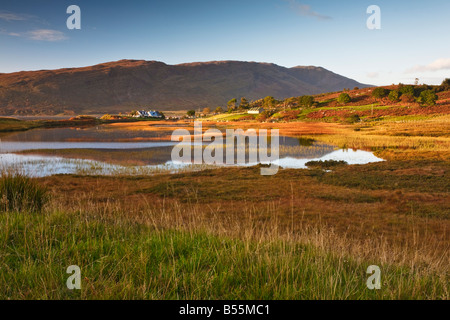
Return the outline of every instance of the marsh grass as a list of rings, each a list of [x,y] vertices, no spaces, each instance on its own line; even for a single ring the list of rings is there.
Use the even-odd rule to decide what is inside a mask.
[[[450,299],[449,282],[448,207],[445,197],[448,192],[447,166],[440,163],[419,162],[411,167],[406,162],[388,162],[365,166],[342,166],[329,173],[318,170],[290,170],[264,180],[253,172],[253,168],[191,172],[174,176],[130,177],[91,177],[61,176],[42,179],[53,191],[54,198],[40,215],[28,215],[26,211],[0,212],[0,299]],[[444,157],[449,151],[449,138],[438,131],[445,131],[445,121],[438,126],[431,124],[413,126],[415,134],[411,134],[409,123],[393,125],[393,129],[367,127],[355,133],[354,126],[340,129],[339,134],[310,137],[335,145],[376,150],[386,155],[386,150],[398,151],[400,157],[429,153]],[[66,268],[71,265],[80,265],[82,274],[82,291],[71,291],[66,288]],[[379,265],[382,271],[382,290],[367,290],[368,265]],[[423,203],[419,210],[411,205],[409,199]],[[418,134],[436,127],[432,136]],[[86,174],[97,173],[99,168],[88,168]],[[346,226],[345,232],[338,228],[342,225]]]
[[[39,185],[36,181],[21,173],[11,171],[9,172],[2,172],[0,178],[0,211],[7,211],[28,212],[37,213],[41,212],[48,200],[48,194],[46,188]]]
[[[339,166],[347,165],[348,163],[344,161],[328,160],[324,160],[326,161],[319,160],[321,161],[310,161],[306,163],[306,167],[307,166],[311,168],[317,168],[328,169],[333,168]]]
[[[275,217],[263,223],[255,223],[250,208],[244,208],[249,219],[238,222],[231,217],[226,221],[215,216],[214,212],[200,212],[196,204],[188,205],[175,204],[157,210],[150,205],[142,212],[122,212],[120,206],[111,201],[104,205],[83,203],[69,211],[61,211],[56,205],[44,215],[0,214],[0,245],[1,249],[0,298],[5,299],[448,299],[448,275],[423,264],[414,264],[418,258],[405,264],[392,264],[386,256],[394,254],[402,255],[401,251],[390,250],[385,246],[363,243],[353,248],[353,256],[348,252],[348,239],[337,237],[332,231],[319,227],[305,227],[295,232],[281,229]],[[382,290],[372,291],[366,288],[366,268],[374,263],[382,268]],[[82,274],[82,290],[69,291],[64,284],[68,276],[65,271],[69,265],[80,265]],[[386,258],[370,257],[375,250]]]

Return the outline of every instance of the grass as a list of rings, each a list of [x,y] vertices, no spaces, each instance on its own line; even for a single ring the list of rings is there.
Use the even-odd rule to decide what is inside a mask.
[[[448,226],[448,164],[435,161],[422,162],[418,168],[414,161],[407,162],[385,162],[362,166],[338,166],[330,174],[319,170],[284,170],[271,177],[260,177],[258,168],[227,168],[171,175],[94,177],[84,176],[55,176],[32,180],[35,184],[47,189],[52,198],[41,214],[31,215],[24,212],[0,212],[0,299],[449,299],[448,258],[449,251]],[[66,270],[69,265],[80,265],[82,274],[82,291],[71,291],[66,288]],[[379,265],[382,271],[382,290],[370,291],[366,287],[368,265]]]
[[[393,121],[382,121],[378,123],[366,123],[337,127],[334,133],[314,136],[305,136],[330,144],[343,148],[361,149],[374,151],[375,155],[387,160],[422,160],[433,159],[445,161],[450,158],[450,138],[448,128],[450,124],[450,115],[429,118],[420,121],[416,120],[392,122]]]
[[[189,219],[178,211],[169,213],[154,211],[146,212],[142,222],[137,223],[131,219],[115,218],[98,206],[97,211],[79,210],[70,212],[50,211],[44,215],[0,214],[0,224],[3,231],[0,236],[1,249],[0,299],[7,299],[444,299],[448,298],[448,280],[446,276],[424,270],[396,266],[373,260],[356,259],[341,253],[330,253],[322,244],[331,240],[332,234],[322,231],[304,229],[304,236],[280,235],[273,223],[257,227],[250,222],[239,227],[244,236],[234,237],[213,230],[214,220],[205,225],[197,218],[195,208],[189,207]],[[382,291],[369,291],[365,284],[367,277],[365,271],[370,264],[378,264],[383,270]],[[64,284],[68,276],[65,271],[69,265],[79,265],[82,273],[82,291],[69,291]]]
[[[130,149],[124,150],[118,149],[114,150],[108,149],[51,149],[29,150],[20,152],[20,154],[54,156],[72,159],[86,159],[96,161],[105,162],[116,165],[131,166],[160,165],[165,163],[170,160],[172,147],[154,147],[156,148],[142,149]]]
[[[303,134],[301,142],[319,152],[327,148],[323,143],[349,148],[371,150],[388,161],[363,165],[336,165],[331,173],[315,167],[309,170],[280,170],[276,176],[262,177],[258,168],[225,168],[149,176],[148,172],[138,171],[132,177],[119,172],[109,176],[93,176],[97,169],[87,170],[84,175],[60,175],[31,180],[35,184],[47,189],[51,199],[40,214],[29,215],[27,211],[0,212],[0,299],[391,299],[449,299],[449,239],[450,142],[448,134],[449,115],[420,118],[402,117],[396,122],[384,119],[347,125],[317,123],[261,124],[262,128],[281,128],[281,133],[296,136]],[[66,270],[69,265],[80,265],[82,274],[82,291],[66,290]],[[382,271],[382,290],[370,291],[366,287],[368,265],[379,265]],[[301,147],[283,147],[280,153],[286,155],[311,150]],[[84,151],[86,157],[96,158],[105,156]],[[107,161],[121,158],[124,154],[119,154],[102,159]],[[245,129],[253,124],[239,123]]]
[[[248,114],[246,113],[233,114],[235,113],[231,114],[221,114],[209,117],[203,120],[210,121],[236,121],[244,117],[248,116]]]
[[[0,178],[0,210],[7,212],[17,211],[18,212],[33,212],[31,213],[41,212],[48,199],[47,194],[47,189],[36,183],[36,181],[20,173],[2,172]]]
[[[338,166],[340,166],[347,165],[348,163],[344,161],[328,160],[323,161],[319,160],[321,161],[310,161],[306,163],[306,167],[307,166],[311,168],[318,168],[327,169],[334,168]]]
[[[1,132],[24,131],[40,127],[41,125],[39,122],[35,121],[23,121],[13,118],[0,118],[0,132]]]
[[[5,133],[19,131],[25,131],[38,128],[51,128],[70,127],[91,126],[103,124],[124,123],[151,122],[155,122],[160,120],[144,119],[139,119],[133,118],[110,120],[103,120],[92,117],[83,118],[81,115],[80,118],[75,118],[68,120],[21,120],[13,118],[0,118],[0,133]]]

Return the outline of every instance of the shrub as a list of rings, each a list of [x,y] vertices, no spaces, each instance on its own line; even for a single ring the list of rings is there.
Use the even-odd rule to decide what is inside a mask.
[[[337,101],[342,104],[345,104],[351,102],[351,97],[346,93],[341,93],[338,98]]]
[[[18,212],[31,212],[36,213],[41,212],[43,208],[49,199],[47,189],[41,186],[34,180],[22,174],[14,173],[2,173],[0,180],[0,209],[5,212],[17,211]]]
[[[263,112],[257,116],[257,120],[262,122],[267,120],[268,119],[273,115],[273,113],[267,110]]]
[[[434,89],[430,86],[426,85],[423,85],[419,86],[415,86],[414,89],[414,96],[416,97],[420,97],[421,93],[428,90],[431,90]]]
[[[350,124],[357,123],[355,122],[360,122],[361,120],[359,116],[360,115],[354,114],[350,116],[345,119],[345,123],[346,122]]]
[[[438,97],[434,91],[430,90],[424,90],[426,91],[422,91],[417,101],[421,104],[424,105],[432,106],[435,105],[438,98]]]
[[[403,95],[407,95],[413,97],[414,97],[414,87],[412,86],[402,86],[400,89],[400,93]]]
[[[387,96],[389,92],[387,89],[381,87],[377,87],[379,88],[374,89],[372,93],[372,97],[376,98],[374,99],[379,99],[383,98]]]
[[[300,112],[299,110],[289,110],[291,111],[286,111],[281,114],[281,118],[286,121],[290,121],[298,119],[298,114],[299,116]]]
[[[308,108],[312,107],[314,103],[315,102],[313,97],[311,96],[303,96],[299,98],[298,104],[301,106]]]
[[[401,101],[404,103],[414,103],[415,101],[414,97],[412,95],[406,94],[402,94],[401,97]]]
[[[103,120],[108,120],[112,119],[112,115],[108,114],[103,115],[100,119]]]
[[[435,92],[440,92],[450,90],[450,78],[445,78],[447,79],[443,80],[442,84],[439,86],[435,88]]]
[[[394,102],[398,102],[400,97],[400,95],[399,91],[395,90],[391,90],[393,91],[390,91],[389,96],[388,95],[390,101]]]

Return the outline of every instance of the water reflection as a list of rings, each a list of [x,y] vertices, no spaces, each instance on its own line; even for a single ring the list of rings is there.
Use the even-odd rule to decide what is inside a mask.
[[[167,132],[114,130],[100,126],[80,129],[71,128],[41,129],[16,133],[5,136],[0,140],[0,163],[1,169],[11,169],[18,170],[33,176],[46,176],[56,174],[91,174],[95,175],[122,174],[150,174],[160,172],[175,172],[201,169],[212,166],[201,165],[193,166],[192,162],[182,163],[175,163],[171,161],[171,154],[173,147],[177,143],[166,140]],[[349,164],[364,164],[383,160],[376,157],[370,152],[359,150],[338,150],[333,146],[318,142],[308,138],[280,137],[279,159],[272,162],[284,168],[306,168],[307,161],[330,160],[345,161]],[[149,137],[155,141],[135,141],[135,139],[144,139]],[[246,163],[244,166],[255,165],[258,163]],[[26,151],[26,154],[13,154]],[[165,135],[164,139],[157,138]]]

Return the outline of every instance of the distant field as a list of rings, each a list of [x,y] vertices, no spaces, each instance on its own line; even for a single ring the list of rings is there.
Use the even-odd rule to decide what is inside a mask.
[[[234,121],[239,120],[244,117],[248,116],[248,114],[246,113],[236,113],[238,114],[232,113],[234,114],[222,114],[216,115],[209,117],[206,118],[207,121]]]

